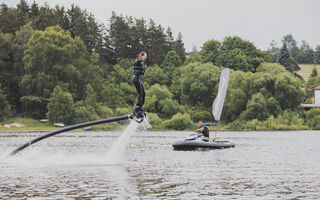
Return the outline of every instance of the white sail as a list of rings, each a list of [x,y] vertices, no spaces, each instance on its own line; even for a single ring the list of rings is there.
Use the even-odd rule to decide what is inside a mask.
[[[213,103],[212,108],[212,113],[214,117],[215,121],[219,121],[220,119],[223,107],[226,94],[229,80],[230,70],[229,68],[226,68],[222,70],[220,78],[219,85],[218,93]]]

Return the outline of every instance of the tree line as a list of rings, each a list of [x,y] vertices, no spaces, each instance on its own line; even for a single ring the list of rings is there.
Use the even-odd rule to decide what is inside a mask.
[[[298,43],[291,34],[290,34],[283,36],[282,42],[282,46],[280,47],[277,42],[273,40],[270,44],[269,52],[270,51],[272,55],[272,61],[276,63],[279,63],[286,67],[287,70],[292,72],[300,70],[298,64],[320,64],[320,45],[317,45],[314,50],[306,41],[302,40],[302,41],[299,48]]]
[[[225,66],[232,69],[223,117],[225,123],[235,129],[244,129],[252,127],[283,127],[295,125],[303,127],[306,123],[306,116],[313,119],[316,114],[307,114],[300,109],[300,104],[306,99],[306,93],[301,90],[301,82],[285,64],[278,60],[279,64],[272,64],[274,57],[273,51],[263,51],[255,47],[253,43],[236,36],[226,37],[223,41],[209,40],[202,45],[201,51],[186,54],[181,32],[175,40],[170,28],[165,29],[152,20],[138,19],[113,13],[109,21],[110,25],[98,24],[93,15],[73,4],[69,10],[58,6],[51,8],[47,5],[40,6],[34,2],[30,7],[25,1],[21,0],[16,8],[10,8],[4,4],[1,5],[0,14],[0,120],[15,115],[38,119],[48,117],[51,122],[60,122],[71,124],[130,113],[135,103],[136,91],[132,83],[132,65],[137,53],[142,50],[148,53],[147,67],[144,78],[146,93],[146,102],[144,107],[147,111],[154,126],[170,129],[184,129],[192,126],[192,121],[203,120],[212,122],[211,105],[216,95],[221,71]],[[312,84],[316,84],[318,79],[314,78]]]

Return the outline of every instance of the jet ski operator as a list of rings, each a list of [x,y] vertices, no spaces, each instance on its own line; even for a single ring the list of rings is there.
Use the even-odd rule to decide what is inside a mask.
[[[145,91],[142,79],[145,71],[145,62],[147,58],[147,53],[143,51],[141,52],[140,52],[134,62],[133,69],[133,82],[136,88],[137,92],[137,96],[136,107],[133,112],[136,113],[143,113],[144,111],[142,108],[143,105],[145,101]]]
[[[205,138],[209,139],[209,131],[208,127],[204,124],[202,120],[199,120],[199,129],[195,130],[197,132],[202,134]]]

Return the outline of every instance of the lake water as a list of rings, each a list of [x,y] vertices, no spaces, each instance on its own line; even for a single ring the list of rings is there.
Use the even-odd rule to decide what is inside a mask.
[[[13,149],[44,133],[0,133],[0,199],[320,199],[320,132],[314,131],[280,132],[218,132],[217,137],[223,140],[230,140],[236,144],[235,148],[218,150],[186,151],[173,151],[171,144],[176,141],[181,140],[191,132],[151,132],[137,131],[133,133],[128,130],[116,132],[71,132],[52,137],[35,144],[11,158],[6,157]],[[114,149],[110,150],[122,132],[133,136],[121,140]]]

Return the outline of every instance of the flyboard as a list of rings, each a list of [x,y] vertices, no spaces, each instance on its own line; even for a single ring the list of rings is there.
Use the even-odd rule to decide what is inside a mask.
[[[201,134],[196,133],[186,137],[184,141],[179,141],[172,144],[174,150],[192,150],[202,148],[217,149],[234,147],[236,145],[235,144],[229,141],[218,141],[210,139],[208,140],[207,138],[203,138]],[[220,119],[223,107],[226,94],[229,80],[230,72],[230,68],[226,68],[222,70],[220,78],[219,83],[218,93],[212,105],[212,114],[216,122],[220,121]],[[206,123],[207,127],[208,126],[216,125],[216,123],[210,124]]]
[[[92,121],[69,126],[65,128],[50,132],[46,134],[36,138],[24,144],[13,151],[8,155],[9,157],[13,156],[27,147],[32,145],[46,138],[57,135],[64,132],[72,130],[89,126],[94,125],[112,122],[120,121],[129,119],[133,119],[139,123],[141,123],[144,119],[146,117],[146,113],[144,111],[140,111],[138,112],[134,112],[130,114],[126,115],[118,116],[110,118]]]

